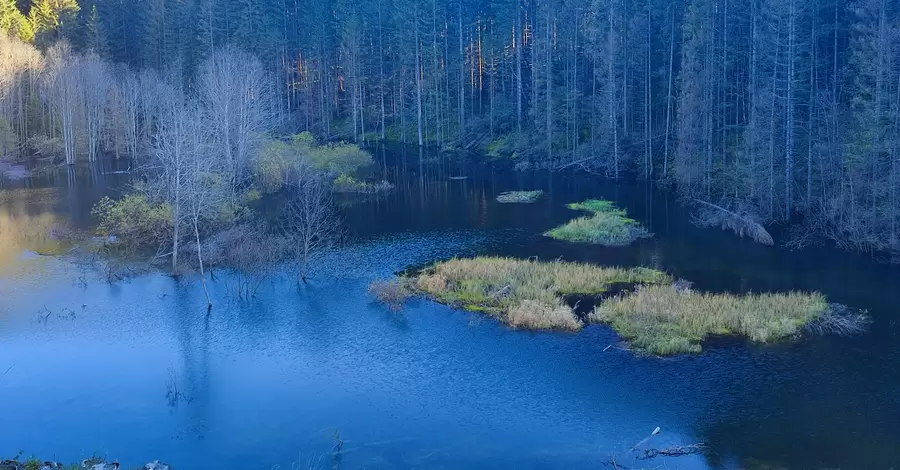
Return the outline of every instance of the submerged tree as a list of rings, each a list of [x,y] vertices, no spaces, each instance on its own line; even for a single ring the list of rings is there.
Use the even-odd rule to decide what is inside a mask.
[[[309,276],[309,266],[312,254],[333,244],[339,235],[340,223],[333,209],[330,183],[324,176],[313,169],[307,162],[300,166],[296,181],[287,188],[282,221],[282,232],[288,241],[297,267],[298,280],[305,282]]]

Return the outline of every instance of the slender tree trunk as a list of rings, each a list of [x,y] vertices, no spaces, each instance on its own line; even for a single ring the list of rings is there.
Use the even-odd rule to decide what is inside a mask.
[[[422,86],[420,50],[419,22],[418,7],[416,7],[415,22],[415,65],[416,95],[417,117],[418,144],[420,148],[424,145],[423,130],[422,101]]]
[[[211,299],[208,289],[205,275],[204,264],[202,255],[201,242],[198,225],[199,225],[198,217],[195,215],[193,219],[193,226],[195,238],[198,263],[200,268],[201,280],[202,285],[207,301],[208,310],[211,310],[213,305]]]
[[[667,94],[665,142],[664,147],[663,177],[668,178],[669,146],[669,142],[671,125],[672,109],[672,98],[674,67],[674,55],[675,33],[676,26],[675,21],[676,14],[674,4],[672,7],[672,19],[670,35],[670,41],[669,62],[667,84]]]

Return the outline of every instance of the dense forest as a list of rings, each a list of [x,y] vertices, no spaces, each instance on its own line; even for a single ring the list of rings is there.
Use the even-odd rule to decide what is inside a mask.
[[[672,184],[685,196],[727,208],[737,217],[765,223],[794,221],[796,245],[824,240],[867,253],[900,250],[900,176],[900,2],[893,0],[165,0],[0,0],[0,28],[6,31],[0,47],[0,153],[31,155],[62,145],[67,163],[111,153],[121,158],[139,157],[165,113],[151,112],[154,82],[176,83],[186,95],[211,97],[230,85],[243,91],[251,108],[258,90],[272,88],[271,113],[244,131],[291,134],[305,130],[321,137],[363,142],[390,140],[451,150],[479,150],[489,158],[513,160],[518,166],[585,169],[616,178],[627,174]],[[259,67],[238,82],[213,72],[254,63]],[[226,143],[227,153],[252,151],[252,140]],[[212,60],[225,47],[240,49],[256,58],[236,60],[237,52]]]

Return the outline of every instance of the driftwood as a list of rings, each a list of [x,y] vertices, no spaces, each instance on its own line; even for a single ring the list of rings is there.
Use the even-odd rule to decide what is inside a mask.
[[[706,449],[705,443],[699,443],[680,446],[675,446],[661,449],[653,448],[647,448],[642,450],[638,449],[643,446],[656,436],[661,433],[661,427],[656,427],[651,434],[637,443],[628,452],[632,452],[632,458],[639,460],[648,460],[660,457],[678,457],[687,455],[698,454]],[[630,468],[618,462],[619,458],[627,452],[623,452],[601,462],[616,469],[628,469]]]
[[[774,245],[774,240],[767,230],[750,216],[741,214],[712,203],[698,199],[693,199],[699,204],[703,206],[703,209],[693,217],[693,222],[697,225],[703,227],[719,226],[724,230],[730,230],[742,237],[746,236],[758,243],[770,246]]]
[[[683,446],[678,446],[661,449],[646,449],[643,456],[638,456],[637,459],[642,460],[649,460],[660,456],[671,457],[676,457],[701,453],[706,447],[704,443],[700,443]]]

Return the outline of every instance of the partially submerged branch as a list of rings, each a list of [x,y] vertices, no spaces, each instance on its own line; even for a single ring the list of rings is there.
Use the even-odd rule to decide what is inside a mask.
[[[774,245],[774,240],[767,230],[762,226],[749,211],[733,211],[712,203],[698,199],[692,199],[701,206],[692,218],[694,224],[701,227],[711,227],[718,226],[722,229],[732,231],[742,238],[746,236],[758,243],[769,246]]]

